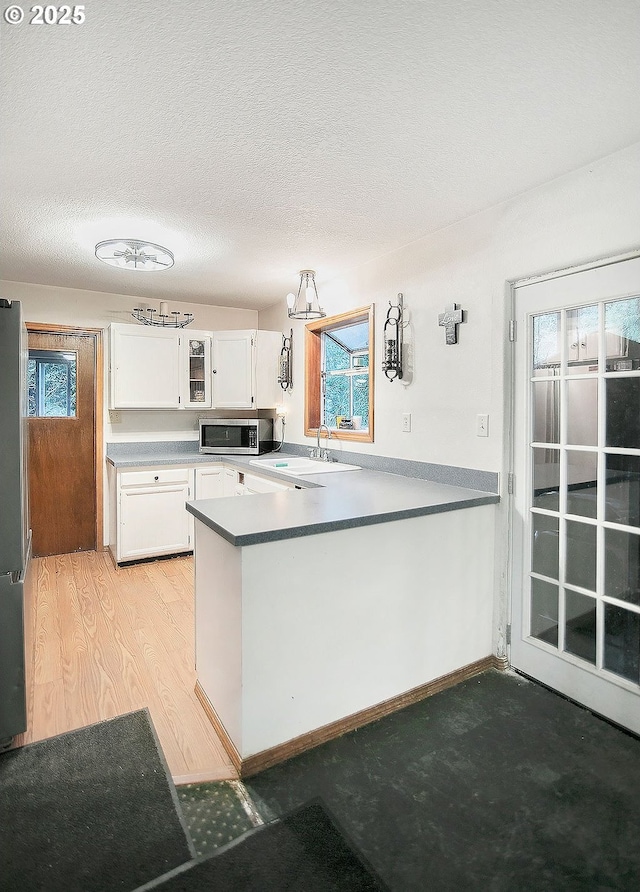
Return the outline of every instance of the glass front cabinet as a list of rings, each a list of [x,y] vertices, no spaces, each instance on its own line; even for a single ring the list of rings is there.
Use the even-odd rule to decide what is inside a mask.
[[[181,396],[181,405],[185,408],[210,408],[212,404],[211,385],[211,357],[212,337],[211,332],[197,331],[184,332],[180,333],[183,381]]]

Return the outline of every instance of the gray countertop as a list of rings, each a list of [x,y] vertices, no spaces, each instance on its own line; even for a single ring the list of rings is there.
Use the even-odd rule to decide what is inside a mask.
[[[168,465],[191,465],[224,463],[246,473],[259,473],[301,488],[281,492],[258,494],[240,498],[220,498],[187,502],[186,507],[191,514],[235,546],[245,546],[461,509],[498,503],[500,499],[497,494],[387,472],[364,469],[295,477],[251,464],[255,456],[221,455],[203,455],[197,452],[197,444],[185,448],[185,443],[163,444],[110,444],[106,460],[116,468]],[[272,452],[264,458],[274,457]]]
[[[281,479],[311,488],[253,495],[243,498],[199,500],[187,503],[187,511],[236,546],[244,546],[403,519],[499,502],[499,495],[381,472],[362,469],[301,477],[277,475]]]
[[[166,466],[190,466],[220,464],[230,465],[243,472],[261,472],[251,462],[261,456],[230,454],[200,454],[197,450],[197,444],[194,443],[194,449],[185,449],[183,443],[176,443],[176,448],[171,450],[171,444],[150,442],[143,444],[121,444],[133,448],[120,450],[121,443],[113,450],[113,444],[109,444],[106,459],[108,463],[118,469]],[[266,473],[275,480],[280,480],[292,483],[292,475],[283,475],[270,469]],[[303,488],[312,488],[319,485],[310,480],[296,478],[295,483]],[[263,458],[273,458],[276,453],[270,452]],[[282,457],[296,457],[282,451]]]
[[[106,458],[107,462],[116,468],[169,465],[191,465],[216,463],[222,459],[226,460],[230,457],[200,454],[198,450],[198,445],[194,440],[192,448],[187,448],[182,440],[174,444],[163,441],[156,443],[152,442],[144,443],[108,443]]]

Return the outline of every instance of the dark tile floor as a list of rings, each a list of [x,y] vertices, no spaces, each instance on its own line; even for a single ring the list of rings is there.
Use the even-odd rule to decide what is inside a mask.
[[[460,890],[634,890],[640,890],[640,741],[536,684],[514,674],[491,671],[247,780],[248,791],[266,821],[320,795],[382,879],[396,892]]]

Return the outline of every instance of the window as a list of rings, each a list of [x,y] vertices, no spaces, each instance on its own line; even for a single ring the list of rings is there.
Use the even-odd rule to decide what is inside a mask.
[[[76,417],[76,372],[77,358],[75,353],[44,350],[30,350],[27,369],[28,381],[28,416],[61,417]]]
[[[373,306],[315,321],[306,326],[305,357],[305,435],[314,436],[320,424],[327,424],[335,438],[373,442]]]

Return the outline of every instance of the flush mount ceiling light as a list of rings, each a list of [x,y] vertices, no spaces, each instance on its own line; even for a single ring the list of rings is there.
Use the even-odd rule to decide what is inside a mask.
[[[288,316],[292,318],[308,320],[321,318],[326,316],[326,314],[319,305],[319,300],[315,280],[315,270],[301,270],[299,274],[300,276],[300,282],[296,296],[292,292],[287,295]]]
[[[95,250],[95,254],[98,259],[110,265],[124,269],[147,271],[168,269],[174,265],[174,257],[170,250],[153,243],[139,240],[110,239],[97,243]]]

